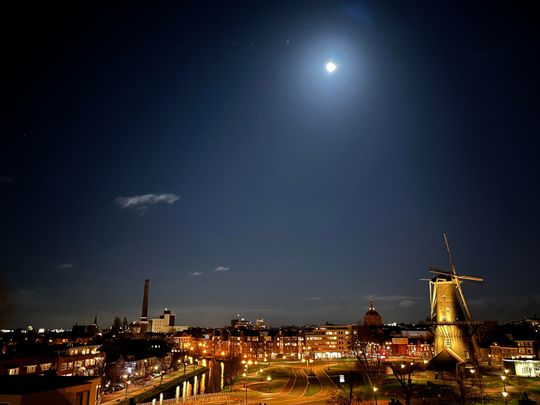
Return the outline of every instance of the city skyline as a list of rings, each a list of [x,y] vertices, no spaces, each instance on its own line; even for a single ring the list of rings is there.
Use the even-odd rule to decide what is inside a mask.
[[[458,272],[484,277],[483,285],[463,285],[474,319],[505,321],[535,315],[540,299],[535,282],[538,265],[540,143],[538,136],[539,54],[538,6],[527,4],[410,3],[390,4],[342,0],[281,2],[190,2],[118,5],[12,5],[9,9],[7,64],[2,80],[6,95],[0,152],[0,281],[11,303],[3,312],[6,327],[68,327],[98,318],[110,324],[115,316],[139,319],[143,279],[151,279],[149,317],[168,307],[176,313],[178,323],[196,326],[224,326],[237,312],[250,319],[261,317],[273,325],[358,322],[372,298],[385,322],[418,322],[429,317],[428,286],[419,279],[429,277],[429,266],[450,269],[441,234],[447,232]]]

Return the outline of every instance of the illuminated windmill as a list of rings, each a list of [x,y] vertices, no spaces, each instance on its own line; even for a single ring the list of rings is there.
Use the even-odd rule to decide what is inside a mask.
[[[442,234],[449,259],[451,271],[443,271],[430,266],[430,272],[435,275],[432,279],[422,279],[429,282],[430,298],[430,320],[434,328],[435,344],[435,358],[441,354],[445,356],[450,355],[456,362],[476,362],[472,337],[477,326],[483,322],[474,322],[461,285],[464,280],[468,281],[483,282],[483,278],[463,275],[458,275],[454,264],[446,234]]]

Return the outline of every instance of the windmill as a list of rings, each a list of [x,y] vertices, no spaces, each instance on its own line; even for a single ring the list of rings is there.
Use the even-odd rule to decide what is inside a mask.
[[[456,269],[446,233],[443,237],[450,264],[450,271],[445,271],[430,266],[429,271],[435,275],[430,279],[422,279],[429,282],[430,300],[430,321],[432,325],[435,338],[435,358],[444,352],[459,363],[470,361],[476,362],[472,337],[476,328],[481,322],[473,321],[471,313],[461,285],[464,281],[483,282],[483,278],[465,275],[458,275]]]

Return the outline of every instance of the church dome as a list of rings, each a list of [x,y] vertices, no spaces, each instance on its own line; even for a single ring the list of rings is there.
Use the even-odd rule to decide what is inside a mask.
[[[371,301],[369,309],[366,313],[364,317],[363,324],[364,326],[373,327],[378,327],[383,326],[382,319],[381,315],[376,311],[372,302]]]

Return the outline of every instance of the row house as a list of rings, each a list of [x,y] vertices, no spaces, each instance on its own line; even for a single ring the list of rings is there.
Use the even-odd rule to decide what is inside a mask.
[[[43,375],[50,372],[60,376],[67,376],[80,375],[87,376],[100,375],[103,368],[105,357],[104,353],[99,352],[99,346],[94,345],[90,346],[72,346],[56,348],[51,346],[41,347],[34,347],[33,349],[42,353],[38,355],[30,353],[32,352],[20,351],[9,355],[5,355],[0,358],[0,375]]]
[[[105,358],[105,353],[99,351],[99,345],[89,345],[87,346],[74,346],[63,348],[57,351],[58,356],[56,360],[56,374],[60,376],[85,375],[90,376],[97,375],[101,375],[104,366]]]
[[[524,340],[526,339],[516,339],[515,342],[517,346],[518,351],[517,356],[521,358],[529,359],[533,359],[537,357],[537,349],[536,345],[537,341],[530,339]]]
[[[137,358],[136,356],[132,356],[130,359],[125,361],[123,371],[128,376],[129,380],[135,380],[135,381],[144,379],[148,375],[157,373],[161,373],[164,367],[170,366],[170,359],[167,357],[160,359],[156,357]]]
[[[498,365],[498,366],[503,364],[503,359],[515,358],[518,354],[518,349],[517,345],[513,342],[509,342],[505,344],[494,343],[490,345],[490,361],[494,365]]]
[[[0,375],[42,375],[51,369],[54,361],[50,356],[40,356],[38,357],[31,357],[15,358],[0,360]]]

